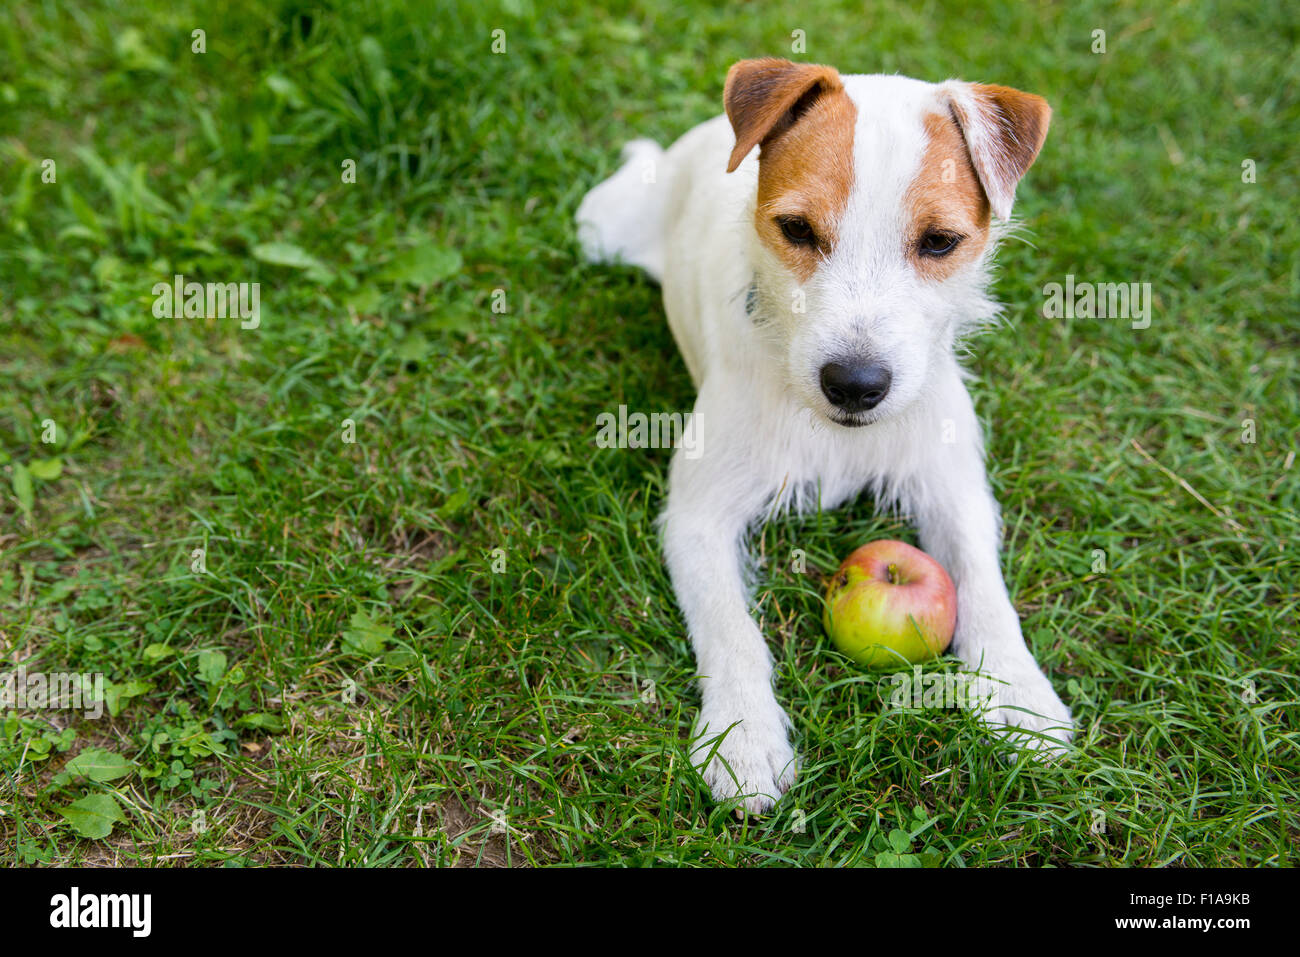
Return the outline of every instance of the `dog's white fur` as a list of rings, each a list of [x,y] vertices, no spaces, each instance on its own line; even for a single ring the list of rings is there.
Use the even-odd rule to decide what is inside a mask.
[[[854,184],[841,220],[840,240],[809,281],[801,284],[757,237],[754,225],[759,150],[753,150],[734,173],[725,172],[734,134],[725,114],[691,129],[666,151],[647,139],[626,145],[621,170],[586,194],[577,215],[580,239],[589,260],[633,263],[661,282],[668,320],[699,394],[695,405],[702,455],[673,457],[662,531],[667,564],[697,658],[703,701],[696,729],[694,758],[717,799],[742,797],[745,809],[761,813],[790,786],[797,771],[788,718],[774,696],[770,654],[750,610],[743,541],[755,524],[780,511],[834,508],[868,489],[879,505],[895,506],[915,519],[921,546],[947,569],[958,589],[958,623],[952,650],[968,667],[987,676],[988,724],[1023,745],[1059,752],[1071,738],[1071,716],[1028,651],[998,566],[999,519],[985,474],[980,427],[954,351],[961,335],[995,318],[998,308],[985,294],[993,251],[1012,204],[1006,183],[983,183],[996,220],[981,258],[940,283],[921,278],[903,255],[904,194],[917,175],[926,144],[924,117],[969,98],[967,83],[936,84],[894,76],[842,76],[857,113],[853,137]],[[894,376],[887,396],[856,429],[834,423],[817,374],[826,361],[857,349],[887,362]],[[962,131],[973,150],[979,129]],[[802,295],[803,312],[790,307]]]

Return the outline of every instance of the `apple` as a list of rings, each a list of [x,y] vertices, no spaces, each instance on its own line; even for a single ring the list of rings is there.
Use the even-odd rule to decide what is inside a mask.
[[[924,552],[901,541],[882,540],[863,545],[848,556],[828,583],[823,623],[837,649],[868,668],[885,668],[919,663],[943,653],[951,642],[956,622],[956,590],[944,567]]]

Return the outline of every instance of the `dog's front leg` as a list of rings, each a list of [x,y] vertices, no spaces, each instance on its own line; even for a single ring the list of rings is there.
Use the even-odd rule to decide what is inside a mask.
[[[789,721],[773,693],[771,657],[758,626],[749,614],[742,551],[747,526],[760,514],[766,496],[746,471],[745,458],[719,448],[735,435],[708,435],[708,453],[694,460],[678,449],[671,467],[668,503],[661,522],[666,562],[695,654],[703,702],[692,742],[692,760],[719,801],[744,795],[743,808],[756,814],[768,810],[793,781],[797,760],[788,739]]]
[[[910,484],[906,505],[915,517],[922,548],[947,569],[958,591],[957,622],[952,651],[972,670],[984,676],[975,686],[986,702],[983,718],[1020,746],[1059,753],[1070,739],[1073,727],[1070,713],[1034,660],[1024,640],[1019,619],[1006,590],[998,560],[1000,534],[997,505],[990,490],[984,468],[978,423],[964,387],[948,408],[948,416],[931,447],[931,459]]]

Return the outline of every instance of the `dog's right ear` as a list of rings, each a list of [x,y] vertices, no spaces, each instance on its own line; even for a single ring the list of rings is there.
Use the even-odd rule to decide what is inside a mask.
[[[765,144],[785,132],[821,95],[843,88],[838,72],[832,67],[814,64],[798,64],[778,58],[740,60],[729,69],[724,88],[724,105],[736,139],[727,170],[733,172],[756,145]]]

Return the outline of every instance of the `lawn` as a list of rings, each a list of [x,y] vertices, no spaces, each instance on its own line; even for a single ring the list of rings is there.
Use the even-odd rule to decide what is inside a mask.
[[[99,708],[0,707],[0,862],[11,864],[266,865],[1292,865],[1300,832],[1300,543],[1297,538],[1300,414],[1299,24],[1289,3],[867,4],[556,3],[28,0],[0,18],[0,673],[102,675]],[[584,190],[614,168],[622,142],[645,135],[665,143],[721,110],[721,82],[731,61],[766,54],[833,64],[843,70],[998,82],[1045,95],[1056,111],[1045,149],[1018,194],[1023,229],[999,256],[1003,326],[970,342],[972,391],[988,432],[991,479],[1004,511],[1004,572],[1033,650],[1078,719],[1077,750],[1060,764],[1009,758],[966,712],[886,708],[877,679],[836,654],[818,623],[824,579],[856,544],[913,532],[871,505],[772,523],[754,543],[765,559],[755,598],[805,764],[774,815],[742,821],[712,801],[687,760],[694,664],[656,544],[669,451],[596,448],[601,412],[689,410],[693,395],[652,283],[630,269],[588,266],[579,259],[571,216]],[[1045,285],[1076,281],[1150,283],[1151,321],[1044,317]],[[157,285],[196,281],[261,284],[256,321],[160,311]]]

